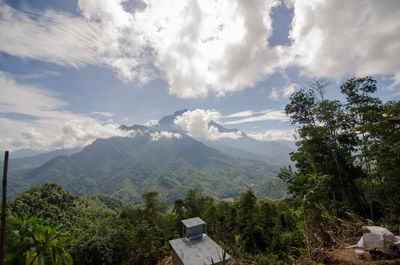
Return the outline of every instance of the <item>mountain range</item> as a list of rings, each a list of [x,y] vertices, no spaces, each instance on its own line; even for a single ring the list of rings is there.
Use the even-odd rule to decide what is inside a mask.
[[[30,162],[35,167],[27,169],[27,165],[15,163],[11,172],[9,180],[10,185],[9,192],[11,198],[33,186],[40,185],[46,182],[54,182],[61,185],[76,195],[81,196],[92,194],[103,194],[112,195],[130,203],[142,203],[142,192],[154,190],[159,192],[160,199],[172,204],[176,199],[183,198],[187,191],[193,187],[201,193],[220,198],[227,198],[237,196],[246,189],[261,187],[265,190],[271,190],[267,187],[271,182],[274,187],[282,187],[274,182],[280,167],[278,158],[269,163],[267,146],[282,145],[278,143],[267,143],[255,141],[267,148],[264,152],[263,147],[252,145],[254,140],[248,137],[244,133],[239,142],[229,141],[201,142],[191,137],[174,126],[173,122],[177,115],[181,115],[185,110],[163,117],[157,125],[150,128],[142,125],[126,126],[120,128],[130,133],[130,137],[115,137],[107,139],[98,139],[78,152],[71,154],[71,150],[59,156],[57,152],[46,156],[51,159],[39,166]],[[214,123],[209,126],[220,126],[218,130],[231,130]],[[273,197],[279,197],[279,191],[274,193]],[[286,147],[287,156],[291,148]],[[285,149],[280,148],[284,155]],[[24,158],[28,163],[30,158]]]
[[[208,125],[216,128],[221,133],[236,133],[240,135],[240,138],[221,138],[217,140],[196,139],[205,144],[229,154],[240,158],[261,160],[273,165],[285,166],[291,163],[289,153],[295,150],[294,142],[284,141],[259,141],[247,136],[247,134],[236,129],[229,129],[222,126],[214,121],[210,121]],[[183,109],[172,114],[164,117],[155,125],[147,129],[174,131],[186,133],[176,126],[174,122],[177,117],[188,111],[187,109]]]

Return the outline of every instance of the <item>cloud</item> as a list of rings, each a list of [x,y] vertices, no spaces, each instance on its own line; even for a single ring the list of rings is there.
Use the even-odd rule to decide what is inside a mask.
[[[245,111],[244,111],[226,116],[223,117],[223,121],[220,123],[223,125],[229,125],[245,123],[254,122],[264,121],[269,120],[288,121],[288,119],[285,114],[282,110],[278,110],[269,109],[256,112],[251,110]],[[241,119],[231,119],[237,117]],[[243,115],[245,114],[249,114],[247,116]],[[237,115],[239,114],[240,116]]]
[[[91,0],[78,0],[79,16],[75,17],[69,14],[48,10],[44,12],[30,9],[20,11],[6,4],[1,4],[0,29],[3,40],[0,46],[0,51],[16,56],[42,60],[65,66],[79,67],[89,64],[104,65],[114,70],[121,80],[135,80],[142,84],[162,76],[168,81],[170,93],[182,98],[205,97],[210,94],[221,96],[253,85],[275,71],[280,65],[277,49],[268,47],[268,39],[272,34],[271,9],[281,3],[276,0],[256,0],[251,2],[238,0],[203,1],[185,0],[164,1],[160,0],[144,0],[143,6],[126,9],[127,1]]]
[[[291,83],[289,84],[284,87],[283,96],[284,97],[288,97],[295,92],[296,88],[297,90],[299,86],[298,85],[294,83]]]
[[[248,136],[255,139],[259,141],[273,141],[280,140],[293,141],[295,140],[293,135],[295,134],[295,130],[281,130],[273,129],[264,132],[256,133],[247,133],[247,137]]]
[[[20,74],[14,75],[15,78],[19,80],[31,80],[45,78],[49,78],[54,77],[59,75],[59,72],[52,71],[46,70],[40,70],[40,71],[28,74]]]
[[[224,116],[223,118],[237,118],[248,117],[253,115],[257,113],[252,110],[245,110],[247,111],[243,111],[239,112]]]
[[[5,139],[4,141],[0,141],[1,148],[11,150],[27,149],[40,150],[52,150],[64,148],[84,147],[99,138],[104,138],[104,139],[117,136],[123,137],[132,136],[132,133],[120,130],[118,124],[104,124],[96,120],[76,115],[74,120],[56,120],[44,119],[39,124],[25,123],[26,124],[21,123],[15,130],[11,130],[9,135]],[[7,119],[0,119],[0,124],[4,124],[7,126],[14,121]]]
[[[274,100],[277,101],[283,97],[289,97],[298,87],[299,86],[295,83],[293,83],[287,82],[283,88],[275,88],[277,87],[272,88],[270,93],[268,97]]]
[[[51,145],[60,146],[67,148],[80,147],[85,146],[91,143],[95,140],[99,138],[105,139],[118,136],[120,137],[129,136],[130,132],[124,131],[119,129],[119,125],[115,124],[102,124],[96,120],[90,119],[76,119],[67,121],[62,125],[61,130],[61,135],[57,136],[55,142]]]
[[[102,122],[93,118],[63,110],[67,103],[61,100],[57,99],[56,95],[48,90],[18,83],[10,76],[0,71],[0,113],[5,114],[13,113],[17,115],[29,117],[28,119],[18,120],[12,118],[8,115],[3,115],[0,118],[0,148],[4,150],[32,149],[37,150],[50,150],[62,148],[82,147],[92,142],[98,138],[107,138],[115,136],[129,136],[129,133],[119,130],[119,125],[109,122]]]
[[[65,66],[76,67],[82,66],[88,64],[96,64],[99,62],[96,55],[96,51],[99,45],[98,40],[99,33],[97,28],[93,27],[82,19],[74,17],[69,14],[49,10],[44,12],[32,10],[27,10],[19,11],[8,5],[3,0],[0,4],[0,32],[1,38],[0,47],[0,51],[19,57],[35,59],[41,60]]]
[[[223,138],[229,138],[236,139],[242,137],[242,133],[238,131],[236,132],[220,132],[216,126],[210,126],[209,123],[213,121],[218,123],[222,115],[218,112],[214,110],[207,110],[197,109],[192,111],[187,111],[175,119],[174,124],[180,128],[185,131],[191,136],[195,138],[213,140],[217,140]]]
[[[31,86],[22,85],[18,83],[9,75],[0,71],[0,110],[4,113],[19,113],[33,116],[48,117],[52,117],[55,109],[66,107],[66,103],[56,98],[54,93],[47,90]]]
[[[229,92],[241,90],[264,78],[266,74],[273,72],[278,65],[278,58],[274,49],[268,48],[267,40],[272,34],[271,8],[280,2],[276,1],[268,1],[262,0],[250,1],[201,1],[181,0],[171,1],[145,0],[147,6],[142,12],[138,12],[135,17],[143,21],[144,31],[151,36],[151,46],[156,53],[155,64],[162,72],[170,85],[170,93],[183,98],[204,97],[210,94],[223,95]]]
[[[108,117],[112,117],[116,115],[110,112],[102,112],[96,111],[94,112],[90,112],[89,115],[99,116]]]
[[[155,126],[159,124],[158,120],[148,120],[148,121],[144,123],[144,126],[150,127]]]
[[[175,138],[179,139],[183,136],[179,133],[175,133],[166,131],[161,131],[159,132],[150,132],[151,140],[152,141],[157,141],[161,139],[162,138]]]
[[[396,0],[381,1],[371,0],[363,0],[347,1],[343,0],[335,1],[315,0],[311,1],[294,1],[294,16],[290,33],[292,44],[290,48],[293,63],[303,68],[306,75],[339,78],[349,73],[360,75],[375,75],[380,74],[384,75],[393,74],[393,78],[398,85],[400,81],[400,62],[397,57],[400,49],[400,2]]]
[[[275,72],[294,66],[299,67],[304,75],[332,78],[340,78],[349,74],[365,75],[369,74],[390,76],[393,81],[392,89],[400,86],[400,62],[397,55],[400,48],[400,2],[396,0],[378,1],[374,0],[332,1],[254,0],[250,1],[236,0],[203,1],[187,0],[146,0],[142,2],[125,0],[78,0],[78,16],[50,10],[40,11],[31,9],[17,10],[4,2],[0,2],[0,51],[17,57],[37,59],[69,67],[80,67],[90,64],[105,66],[113,70],[120,79],[144,84],[156,78],[164,78],[168,83],[170,93],[181,98],[205,97],[211,95],[221,96],[253,86]],[[293,9],[294,14],[289,37],[291,45],[270,47],[267,40],[273,35],[271,9],[282,4]],[[288,95],[293,87],[271,89],[270,97],[276,99]]]
[[[18,10],[3,2],[0,3],[0,33],[2,37],[0,44],[0,51],[17,57],[35,59],[53,63],[63,66],[78,68],[89,64],[105,66],[114,70],[119,78],[123,80],[136,80],[140,83],[146,83],[150,78],[154,78],[152,68],[145,68],[148,63],[147,57],[148,53],[142,34],[134,31],[133,15],[124,11],[121,6],[122,2],[114,1],[98,1],[82,0],[77,3],[82,16],[74,16],[70,14],[51,10],[41,11],[32,9],[26,6],[24,10]]]
[[[278,92],[278,90],[275,86],[273,89],[272,87],[270,94],[269,93],[269,98],[270,98],[276,101],[280,98]]]

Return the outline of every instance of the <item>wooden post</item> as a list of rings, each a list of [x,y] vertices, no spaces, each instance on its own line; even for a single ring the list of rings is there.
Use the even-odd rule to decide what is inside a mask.
[[[5,240],[6,220],[6,202],[7,182],[8,163],[9,157],[9,151],[5,151],[4,163],[3,180],[2,199],[1,220],[1,235],[0,256],[0,265],[4,265],[5,249]]]

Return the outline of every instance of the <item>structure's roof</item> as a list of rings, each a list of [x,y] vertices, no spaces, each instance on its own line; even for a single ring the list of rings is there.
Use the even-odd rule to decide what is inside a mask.
[[[182,238],[169,241],[172,247],[183,263],[185,265],[211,265],[213,260],[214,263],[218,263],[222,261],[223,255],[223,249],[209,237],[204,233],[203,236],[194,239]],[[230,259],[230,255],[226,254],[226,260]]]
[[[204,225],[206,224],[203,220],[198,217],[194,217],[196,218],[193,218],[182,220],[181,221],[186,228],[195,227],[200,225]]]

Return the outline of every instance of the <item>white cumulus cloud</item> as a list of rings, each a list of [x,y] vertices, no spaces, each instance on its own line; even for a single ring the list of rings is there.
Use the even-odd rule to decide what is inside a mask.
[[[377,0],[355,0],[351,1],[341,0],[333,1],[313,0],[311,1],[294,1],[294,15],[290,37],[293,43],[290,48],[293,56],[292,62],[303,68],[306,74],[325,77],[339,78],[349,73],[361,75],[372,74],[392,75],[396,83],[400,85],[400,62],[397,57],[400,49],[400,2],[396,0],[381,1]]]
[[[141,1],[127,0],[78,0],[78,15],[49,10],[41,11],[30,9],[26,4],[23,10],[18,10],[4,2],[0,2],[0,51],[17,57],[37,59],[69,67],[81,67],[89,64],[100,65],[113,69],[120,79],[144,84],[153,79],[162,77],[167,81],[170,94],[183,98],[205,97],[209,95],[221,96],[253,86],[275,72],[294,66],[299,68],[304,75],[332,78],[339,78],[351,74],[364,75],[369,74],[387,76],[393,80],[392,89],[400,87],[400,61],[397,54],[400,49],[400,2],[396,0],[339,0],[335,1],[315,0],[304,1],[284,0],[217,0],[145,0]],[[273,8],[283,4],[293,9],[294,14],[289,37],[291,44],[284,46],[269,47],[268,39],[273,35],[271,12]],[[293,87],[273,88],[270,95],[274,100],[288,95]]]
[[[178,127],[185,131],[191,136],[195,138],[213,140],[217,140],[223,138],[231,138],[236,139],[242,137],[241,132],[220,132],[216,126],[209,125],[210,122],[213,121],[218,123],[222,115],[218,112],[214,110],[207,110],[198,109],[191,111],[187,111],[181,115],[177,117],[174,122]]]
[[[179,139],[183,136],[179,133],[175,133],[167,131],[162,131],[158,132],[156,131],[154,132],[150,132],[151,140],[152,141],[157,141],[161,139],[162,138],[175,138]]]
[[[144,126],[150,127],[155,126],[159,124],[158,120],[148,120],[148,121],[144,123]]]
[[[221,96],[253,85],[275,71],[280,65],[278,49],[269,47],[267,39],[272,35],[271,9],[281,3],[277,0],[258,0],[250,1],[233,0],[205,1],[187,0],[144,0],[140,8],[125,8],[130,1],[90,0],[78,0],[78,9],[81,15],[76,17],[69,14],[49,10],[43,11],[28,9],[20,11],[4,3],[1,4],[0,23],[0,32],[2,36],[0,51],[16,56],[32,58],[68,66],[78,67],[88,64],[104,65],[114,70],[119,78],[126,80],[135,80],[142,84],[161,75],[168,81],[170,93],[182,98],[204,97],[210,94]]]
[[[102,124],[96,120],[90,119],[75,119],[67,121],[62,125],[61,129],[61,133],[56,137],[55,142],[51,143],[52,145],[59,146],[66,148],[80,147],[85,146],[91,143],[95,140],[99,138],[105,139],[117,136],[121,137],[130,135],[129,131],[120,130],[118,124]]]
[[[156,52],[155,64],[162,71],[170,86],[170,93],[183,98],[204,97],[210,94],[223,95],[228,92],[241,90],[261,79],[267,74],[273,72],[278,65],[277,51],[268,47],[267,38],[272,35],[271,8],[279,4],[279,1],[258,0],[252,1],[230,1],[226,0],[212,1],[177,0],[173,1],[145,0],[146,8],[134,16],[143,24],[144,35],[148,35],[152,47]]]

